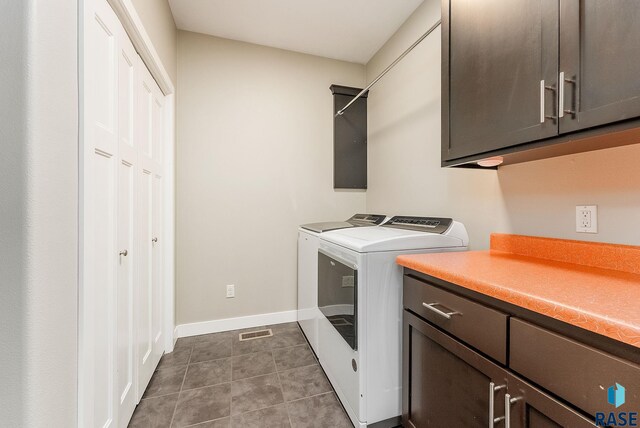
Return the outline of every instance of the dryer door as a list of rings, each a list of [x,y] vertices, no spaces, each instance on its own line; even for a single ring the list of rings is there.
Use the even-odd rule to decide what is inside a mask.
[[[358,277],[357,266],[323,250],[319,250],[318,255],[318,307],[327,319],[353,350],[357,350],[357,301]]]

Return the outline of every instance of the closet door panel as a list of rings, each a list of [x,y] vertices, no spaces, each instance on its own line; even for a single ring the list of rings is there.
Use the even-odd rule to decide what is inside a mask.
[[[94,235],[93,280],[87,285],[92,296],[91,303],[88,309],[91,319],[91,325],[85,326],[91,334],[93,357],[93,387],[94,399],[93,418],[94,426],[106,427],[115,426],[116,415],[114,407],[116,392],[114,383],[116,338],[114,325],[116,316],[115,309],[116,274],[115,269],[117,261],[115,210],[115,158],[109,154],[97,150],[93,165],[94,218],[95,224]]]
[[[162,325],[163,303],[162,276],[162,238],[161,234],[162,230],[162,169],[161,167],[164,132],[163,126],[164,122],[163,97],[159,88],[154,85],[152,97],[152,157],[153,173],[152,220],[152,278],[153,300],[153,318],[152,322],[154,334],[154,345],[158,351],[157,352],[161,353],[162,345]]]
[[[137,252],[135,234],[136,222],[135,218],[136,206],[136,176],[137,154],[135,148],[135,84],[137,55],[125,32],[121,30],[120,36],[118,98],[118,135],[119,139],[118,150],[119,158],[118,169],[118,251],[127,254],[119,255],[117,301],[117,339],[118,343],[117,360],[117,395],[119,407],[119,426],[126,426],[131,418],[137,402],[135,387],[135,350],[134,339],[135,329],[134,316]]]
[[[151,264],[152,260],[152,235],[151,231],[152,221],[151,213],[152,213],[153,176],[151,171],[143,169],[140,176],[139,215],[140,220],[139,235],[139,242],[140,258],[139,265],[140,271],[138,287],[139,292],[137,305],[138,319],[138,327],[137,331],[138,345],[139,394],[142,395],[155,369],[153,348],[154,340],[152,322],[153,311],[152,304],[153,300],[152,268]]]
[[[160,164],[154,158],[154,151],[160,148],[162,135],[162,99],[160,90],[141,60],[138,83],[140,100],[138,104],[139,142],[140,188],[139,226],[140,264],[140,292],[137,306],[139,310],[139,342],[141,350],[138,363],[140,392],[146,387],[163,353],[162,314],[162,290],[160,284],[160,237],[158,233],[160,219],[159,215],[161,187],[158,183],[161,176]]]
[[[154,342],[153,345],[157,353],[162,353],[163,344],[162,337],[162,316],[163,312],[162,273],[162,258],[160,228],[161,230],[162,188],[162,177],[158,174],[154,174],[152,188],[152,219],[151,260],[151,268],[152,309],[152,326]]]
[[[118,39],[119,23],[113,11],[104,1],[96,1],[89,13],[85,28],[88,48],[86,52],[88,82],[87,89],[85,158],[86,184],[84,208],[86,217],[85,234],[88,239],[84,244],[91,247],[91,252],[85,260],[86,266],[84,279],[82,331],[84,383],[82,387],[83,394],[87,396],[87,405],[84,409],[83,420],[87,426],[114,427],[118,424],[117,388],[115,380],[117,343],[116,339],[117,237],[116,219],[117,211],[116,187],[117,183],[118,103]]]
[[[136,257],[134,245],[133,232],[134,203],[133,199],[135,192],[134,186],[135,172],[132,164],[123,159],[119,162],[118,185],[118,247],[119,251],[118,264],[117,313],[117,395],[120,410],[121,425],[127,422],[134,410],[137,399],[134,388],[133,306],[134,298],[134,270]]]

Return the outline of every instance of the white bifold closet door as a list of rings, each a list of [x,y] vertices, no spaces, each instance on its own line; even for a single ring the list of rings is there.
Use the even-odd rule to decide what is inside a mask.
[[[139,173],[140,204],[139,213],[140,270],[138,318],[138,366],[141,383],[140,395],[148,383],[163,352],[162,321],[161,254],[162,237],[161,236],[162,177],[163,99],[160,90],[145,66],[141,66],[137,89],[139,97],[138,107],[140,122],[138,135],[140,168]]]
[[[161,265],[161,227],[163,95],[135,50],[125,31],[106,0],[87,0],[85,4],[84,27],[83,166],[81,182],[83,235],[79,365],[80,369],[80,427],[126,427],[163,353]]]

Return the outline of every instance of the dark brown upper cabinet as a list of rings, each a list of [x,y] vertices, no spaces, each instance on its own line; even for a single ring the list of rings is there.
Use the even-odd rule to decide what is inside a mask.
[[[502,155],[506,164],[640,142],[640,25],[640,3],[634,0],[442,0],[442,166],[477,166],[476,161]]]
[[[560,5],[560,54],[559,74],[564,80],[560,102],[563,106],[559,126],[559,132],[564,133],[640,116],[640,24],[640,3],[636,0],[561,0]]]

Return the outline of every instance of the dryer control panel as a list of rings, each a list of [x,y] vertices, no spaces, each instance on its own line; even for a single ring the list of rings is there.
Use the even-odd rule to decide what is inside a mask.
[[[453,221],[451,218],[428,217],[406,216],[395,216],[381,226],[390,227],[426,232],[431,233],[441,234],[447,231],[451,225]]]

